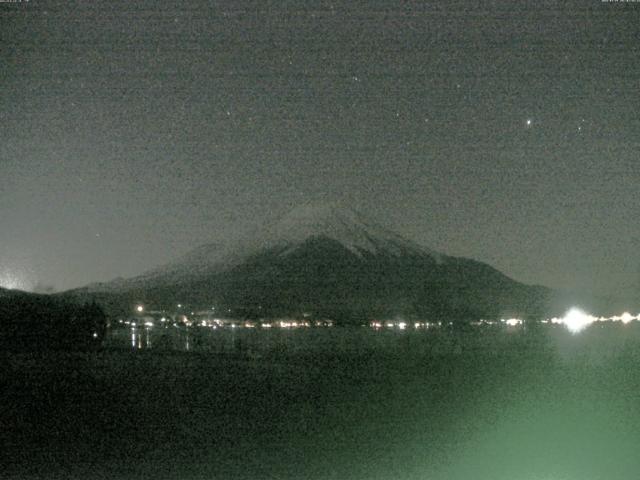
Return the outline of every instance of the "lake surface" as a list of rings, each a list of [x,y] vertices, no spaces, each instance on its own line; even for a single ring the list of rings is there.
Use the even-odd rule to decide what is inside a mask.
[[[103,351],[91,353],[54,353],[43,355],[4,355],[2,361],[1,460],[5,479],[35,478],[316,479],[547,479],[551,480],[630,479],[640,470],[640,325],[593,326],[575,336],[556,326],[529,333],[520,329],[496,329],[412,331],[331,328],[278,330],[188,330],[132,332],[128,328],[114,332]]]

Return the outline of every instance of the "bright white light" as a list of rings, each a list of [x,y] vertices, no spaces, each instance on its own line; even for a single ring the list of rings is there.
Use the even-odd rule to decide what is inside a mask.
[[[16,266],[9,270],[4,270],[0,271],[0,287],[7,289],[29,290],[34,286],[26,279],[29,277],[28,272],[25,268]],[[8,268],[8,265],[3,265],[3,267]]]
[[[398,325],[398,327],[402,330],[406,329],[406,323],[404,322],[399,322]]]
[[[572,308],[574,309],[569,310],[565,316],[562,320],[562,323],[573,333],[577,333],[581,331],[590,325],[594,320],[594,318],[582,311],[576,308]]]
[[[625,312],[621,315],[620,320],[621,320],[623,324],[627,324],[636,318],[629,313],[630,312]]]
[[[506,325],[511,326],[517,326],[522,324],[524,322],[520,319],[514,318],[509,318],[511,319],[503,320]]]
[[[137,312],[143,312],[144,308],[142,305],[138,305],[136,308]]]
[[[532,122],[532,120],[531,119],[527,119],[526,121],[526,125],[529,126],[531,126]]]

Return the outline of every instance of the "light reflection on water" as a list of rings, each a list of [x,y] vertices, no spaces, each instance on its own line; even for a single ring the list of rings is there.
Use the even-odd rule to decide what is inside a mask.
[[[108,341],[112,345],[121,345],[125,334],[130,341],[130,345],[132,349],[142,350],[147,349],[170,350],[178,350],[191,351],[193,346],[193,333],[187,328],[155,328],[146,326],[147,327],[135,327],[125,330],[112,332]],[[214,339],[208,339],[210,343]]]
[[[216,328],[175,326],[174,325],[117,329],[110,332],[106,343],[111,346],[139,350],[150,349],[158,351],[183,351],[254,357],[289,355],[354,355],[373,353],[385,355],[464,355],[476,348],[488,355],[494,355],[509,345],[532,341],[536,338],[562,359],[568,361],[580,359],[598,363],[617,355],[619,343],[633,340],[640,341],[640,325],[619,325],[593,327],[576,336],[563,328],[546,326],[534,335],[527,334],[524,330],[515,332],[507,329],[500,335],[498,330],[487,328],[477,328],[465,333],[442,329],[405,330],[377,329],[363,327],[284,329]]]
[[[344,348],[351,343],[357,344],[362,342],[357,337],[364,332],[358,330],[356,335],[349,330],[341,331],[337,335],[327,329],[312,329],[302,330],[272,329],[266,330],[230,328],[226,329],[176,326],[137,327],[111,331],[107,340],[108,345],[121,347],[128,344],[131,349],[140,350],[150,349],[154,350],[193,351],[208,352],[220,354],[243,354],[257,356],[279,352],[293,353],[310,350],[333,350],[336,344]],[[350,344],[350,350],[355,346]]]
[[[131,331],[131,344],[132,348],[136,349],[151,348],[152,345],[151,340],[151,334],[149,328],[140,329],[132,328]]]
[[[462,340],[459,335],[444,332],[429,332],[425,330],[378,330],[365,327],[323,328],[303,328],[297,329],[275,328],[264,329],[246,328],[221,328],[191,327],[169,325],[116,330],[111,332],[107,341],[110,346],[122,347],[128,344],[129,348],[140,350],[205,352],[216,354],[228,354],[259,358],[264,356],[297,355],[356,355],[375,351],[382,354],[396,355],[400,351],[405,354],[426,353],[437,355],[449,352],[459,354],[463,351]],[[482,334],[477,340],[489,349],[493,348],[490,335],[485,341]]]
[[[141,327],[112,331],[107,341],[114,346],[123,345],[123,341],[127,338],[131,348],[138,350],[150,349],[158,350],[197,351],[207,351],[215,353],[228,353],[250,351],[258,349],[265,349],[276,348],[287,343],[290,336],[287,332],[277,332],[280,334],[268,334],[264,332],[259,336],[249,330],[229,329],[213,329],[194,327],[193,328],[168,326],[166,327]]]

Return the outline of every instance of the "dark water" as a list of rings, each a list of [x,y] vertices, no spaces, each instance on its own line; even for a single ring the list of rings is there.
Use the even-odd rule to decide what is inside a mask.
[[[177,329],[164,339],[161,332],[149,332],[149,340],[134,338],[125,330],[112,337],[105,351],[90,353],[2,356],[1,478],[333,479],[513,479],[534,480],[633,479],[640,470],[640,325],[593,326],[576,336],[556,327],[536,332],[494,330],[407,332],[339,328],[298,330],[197,332]]]

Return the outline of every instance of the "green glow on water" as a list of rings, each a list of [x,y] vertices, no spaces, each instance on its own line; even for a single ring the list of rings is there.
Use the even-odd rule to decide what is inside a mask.
[[[5,398],[6,412],[18,412],[22,405],[30,405],[28,416],[13,415],[1,418],[11,439],[14,463],[6,478],[29,478],[28,472],[39,471],[71,478],[289,479],[458,480],[630,480],[640,469],[640,457],[635,453],[640,442],[640,328],[629,324],[619,328],[591,327],[576,337],[561,327],[536,334],[495,332],[376,334],[367,330],[341,333],[335,329],[310,336],[276,337],[274,356],[236,358],[214,348],[193,353],[114,349],[88,356],[5,357],[5,392],[22,392],[17,403]],[[325,342],[307,356],[297,341]],[[328,355],[339,350],[343,356]],[[131,340],[124,336],[123,347]]]

